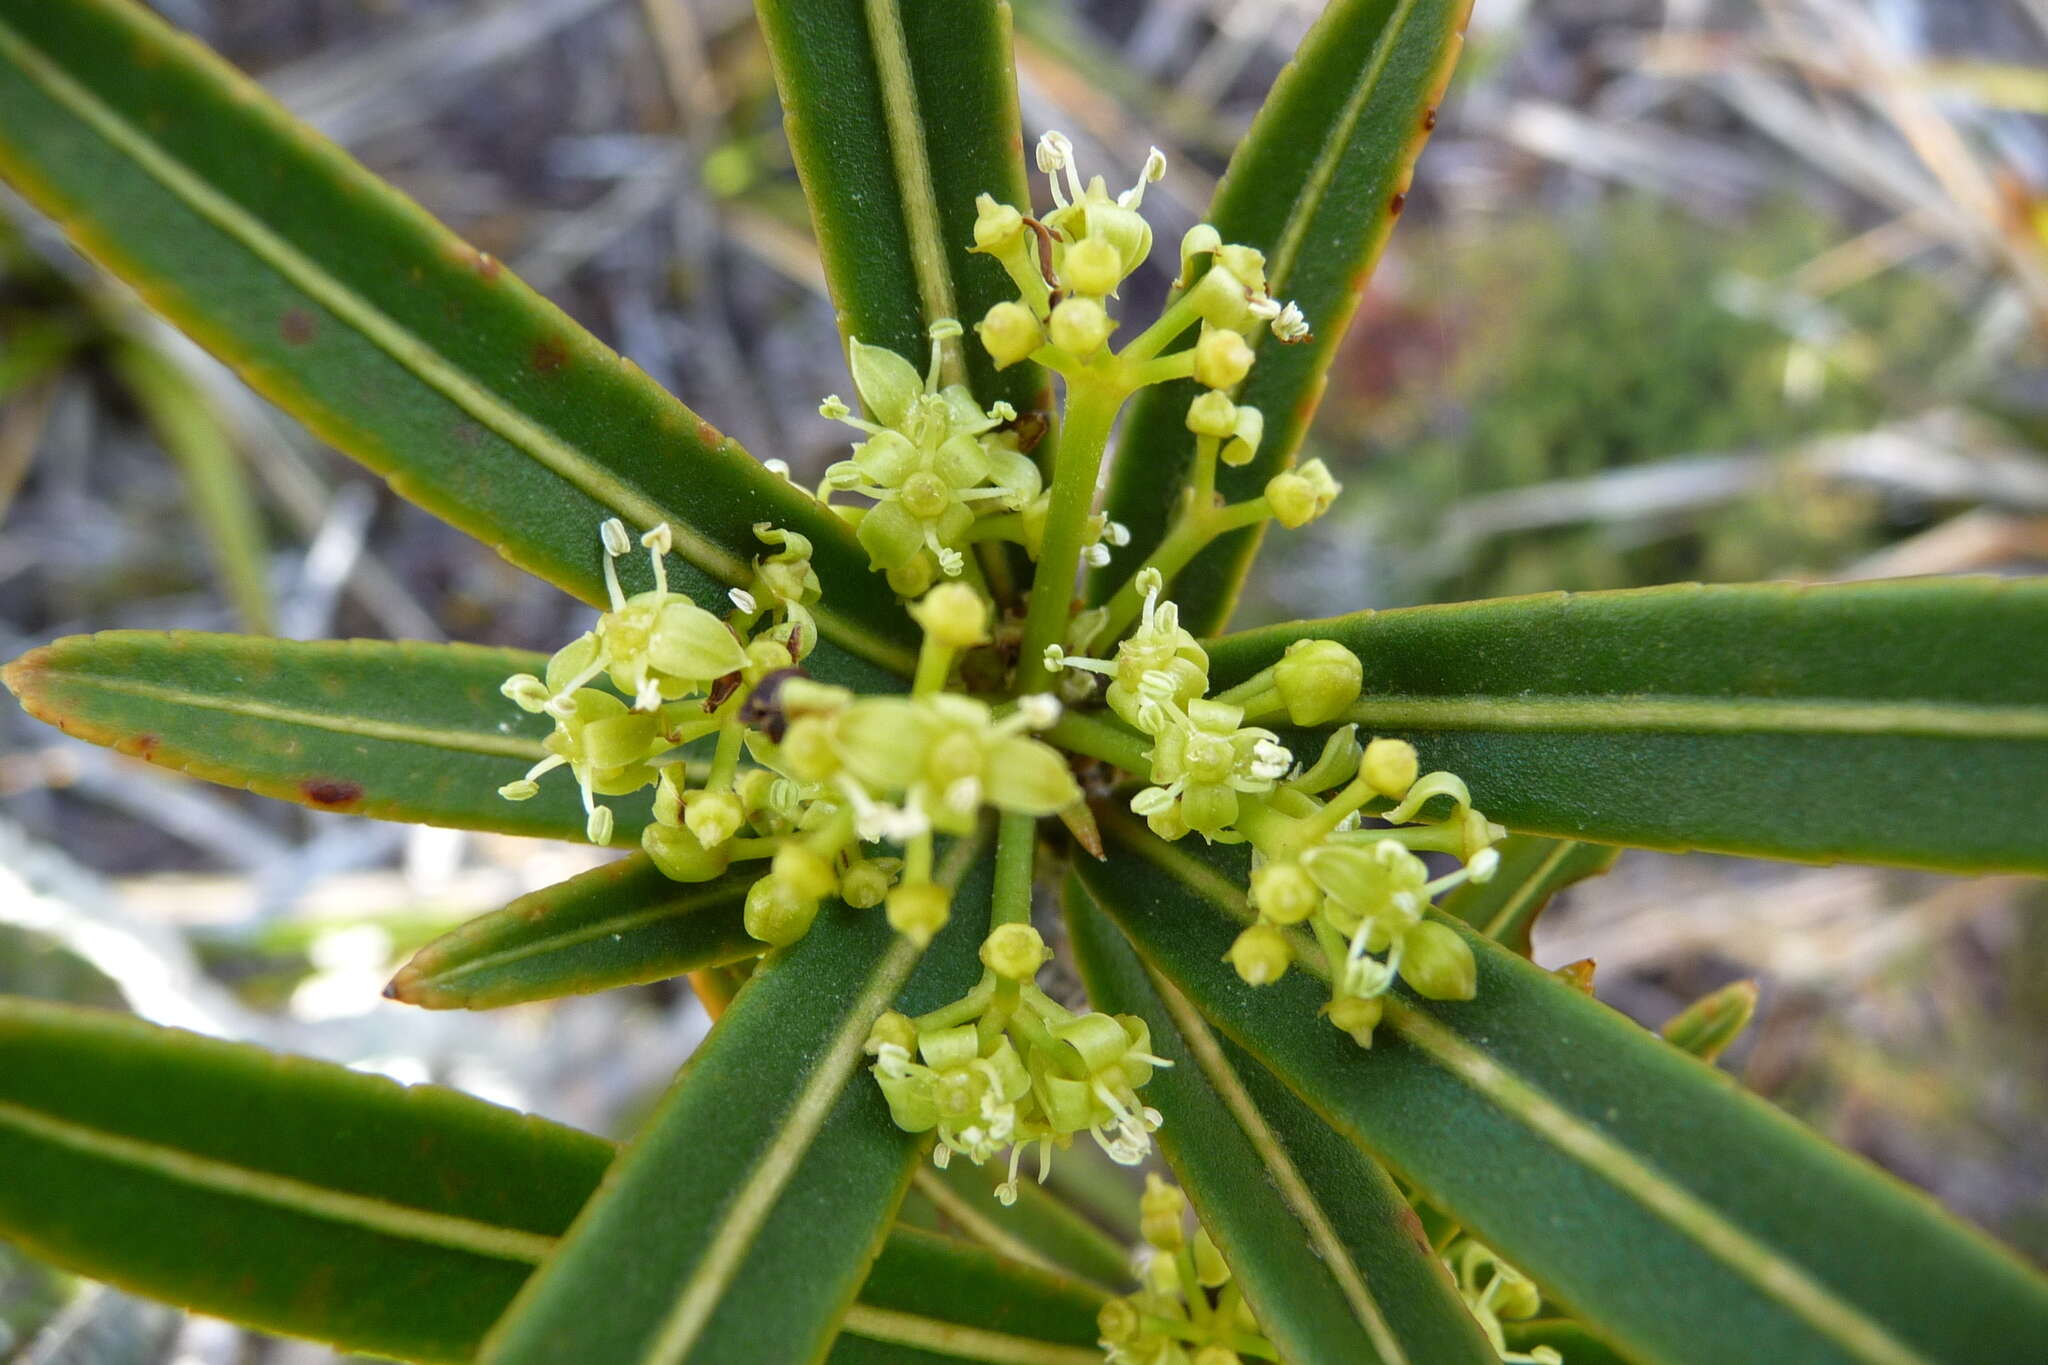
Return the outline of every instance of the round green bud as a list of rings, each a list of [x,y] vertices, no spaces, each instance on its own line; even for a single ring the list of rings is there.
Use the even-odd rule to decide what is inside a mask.
[[[1062,282],[1075,293],[1099,297],[1109,294],[1117,288],[1124,276],[1122,255],[1110,242],[1096,238],[1085,238],[1068,247],[1063,254],[1059,271]]]
[[[1380,997],[1363,998],[1347,996],[1334,1000],[1327,1009],[1326,1014],[1332,1024],[1350,1035],[1359,1046],[1368,1048],[1372,1046],[1373,1032],[1383,1015],[1383,1001]]]
[[[1069,297],[1053,310],[1048,330],[1053,344],[1077,358],[1085,360],[1103,347],[1114,325],[1100,303],[1085,297]]]
[[[731,839],[744,823],[745,812],[737,796],[728,792],[698,792],[688,797],[683,810],[684,825],[707,848],[716,847]]]
[[[1098,1312],[1098,1330],[1103,1341],[1116,1346],[1136,1341],[1142,1330],[1139,1312],[1125,1299],[1117,1298],[1106,1301]]]
[[[1305,869],[1295,862],[1267,862],[1254,871],[1250,883],[1252,901],[1264,919],[1279,925],[1290,925],[1305,921],[1321,903],[1322,895]]]
[[[998,202],[990,195],[983,193],[976,198],[977,215],[973,230],[975,250],[986,252],[992,252],[1014,241],[1025,231],[1023,216],[1016,208]]]
[[[838,886],[838,879],[830,862],[802,844],[795,842],[786,842],[776,851],[771,864],[771,874],[787,886],[800,899],[817,900],[834,893]]]
[[[743,922],[748,933],[755,938],[775,946],[785,946],[799,940],[807,933],[817,914],[818,902],[797,897],[779,878],[768,876],[756,881],[750,889],[744,903]]]
[[[1197,397],[1190,405],[1186,421],[1187,428],[1196,434],[1222,438],[1232,436],[1237,420],[1237,408],[1227,395],[1217,390],[1208,390]]]
[[[1177,841],[1190,833],[1190,828],[1180,811],[1178,802],[1162,810],[1145,817],[1149,829],[1157,837],[1167,842]]]
[[[746,647],[747,664],[745,670],[748,676],[755,679],[793,666],[795,661],[788,648],[784,643],[764,635],[753,640]]]
[[[1401,799],[1414,784],[1419,773],[1419,758],[1412,744],[1400,739],[1376,738],[1366,746],[1360,765],[1360,772],[1374,791],[1392,799]]]
[[[1209,389],[1231,389],[1243,381],[1255,359],[1254,352],[1242,336],[1235,331],[1205,326],[1195,347],[1193,376],[1198,383]]]
[[[785,732],[779,749],[792,775],[805,782],[823,782],[836,774],[841,764],[834,742],[832,722],[824,716],[800,716],[791,721]]]
[[[1285,934],[1273,925],[1261,923],[1248,927],[1238,935],[1225,958],[1248,985],[1259,986],[1281,979],[1291,965],[1292,955]]]
[[[1017,982],[1030,981],[1050,955],[1040,934],[1030,924],[1012,923],[999,926],[992,931],[980,949],[980,958],[986,967],[1000,977]]]
[[[950,896],[944,887],[926,882],[902,884],[893,889],[886,898],[886,915],[891,926],[919,948],[925,947],[950,918]]]
[[[1226,783],[1190,785],[1179,803],[1180,816],[1190,828],[1212,838],[1224,831],[1236,821],[1240,807],[1239,793]]]
[[[1025,360],[1044,343],[1044,331],[1037,317],[1021,303],[1010,301],[993,305],[975,329],[998,370]]]
[[[1403,937],[1399,973],[1409,986],[1425,997],[1438,1000],[1469,1000],[1476,995],[1476,963],[1471,949],[1455,931],[1439,923],[1425,921],[1412,926]]]
[[[921,596],[931,585],[937,573],[936,565],[929,554],[918,554],[903,564],[885,570],[885,578],[891,589],[901,597],[912,598]]]
[[[1297,529],[1314,520],[1317,512],[1314,491],[1306,481],[1293,472],[1284,472],[1271,478],[1264,488],[1264,494],[1276,520],[1289,529]]]
[[[942,478],[932,473],[921,470],[906,479],[900,491],[900,500],[904,509],[919,520],[932,520],[942,515],[953,500],[952,491]]]
[[[1225,244],[1216,251],[1217,264],[1229,271],[1254,292],[1263,292],[1267,285],[1264,254],[1256,248],[1239,244]]]
[[[964,583],[950,582],[937,586],[910,608],[912,616],[934,642],[952,649],[966,649],[987,641],[988,604],[976,590]]]
[[[1140,1202],[1141,1236],[1150,1245],[1164,1252],[1175,1252],[1184,1244],[1185,1236],[1183,1217],[1187,1204],[1184,1194],[1154,1173],[1148,1173],[1146,1188]]]
[[[655,822],[644,829],[641,836],[642,847],[660,872],[672,880],[691,883],[707,881],[722,874],[730,864],[729,849],[725,844],[708,851],[694,834],[685,829]]]
[[[840,898],[848,905],[856,909],[868,909],[881,904],[886,898],[893,881],[889,871],[874,861],[862,859],[854,861],[840,876]]]
[[[774,789],[777,782],[783,780],[776,772],[765,768],[750,768],[741,772],[735,780],[734,791],[751,818],[760,813],[772,811],[775,803]]]
[[[864,1050],[870,1055],[876,1055],[883,1044],[894,1044],[915,1056],[917,1050],[917,1030],[912,1020],[898,1011],[888,1010],[878,1016],[871,1028]]]
[[[1357,655],[1337,641],[1324,639],[1300,640],[1290,646],[1274,670],[1274,683],[1287,710],[1289,722],[1297,726],[1317,726],[1335,720],[1356,700],[1362,690],[1363,668]]]
[[[1521,1320],[1535,1316],[1541,1309],[1541,1294],[1533,1282],[1519,1275],[1512,1276],[1497,1270],[1501,1280],[1501,1288],[1494,1294],[1493,1307],[1499,1317],[1510,1320]]]

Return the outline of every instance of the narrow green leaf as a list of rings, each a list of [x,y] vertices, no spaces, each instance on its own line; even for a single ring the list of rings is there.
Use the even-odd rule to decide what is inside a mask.
[[[1513,834],[1496,846],[1501,863],[1488,883],[1466,883],[1443,898],[1438,907],[1475,930],[1527,957],[1531,955],[1530,934],[1539,915],[1558,892],[1575,883],[1607,872],[1621,853],[1612,846]]]
[[[1047,1186],[1028,1179],[1018,1184],[1015,1203],[1004,1205],[994,1197],[995,1185],[1008,1174],[997,1162],[981,1166],[955,1160],[944,1170],[920,1167],[912,1187],[963,1236],[1011,1260],[1068,1273],[1106,1289],[1121,1291],[1132,1281],[1131,1249],[1095,1225]]]
[[[1472,0],[1334,0],[1305,38],[1235,153],[1207,215],[1224,239],[1264,250],[1272,295],[1298,303],[1313,330],[1313,341],[1288,346],[1263,333],[1255,342],[1258,361],[1235,398],[1265,415],[1265,437],[1255,459],[1242,468],[1220,470],[1219,489],[1231,501],[1256,496],[1270,477],[1291,462],[1321,398],[1330,364],[1399,211],[1460,47]],[[1133,545],[1090,582],[1095,599],[1107,597],[1165,534],[1194,451],[1185,412],[1200,389],[1185,380],[1148,390],[1133,404],[1113,470],[1108,515],[1130,527]],[[1200,635],[1224,626],[1262,534],[1255,529],[1229,534],[1195,559],[1174,583],[1183,623]]]
[[[219,576],[246,629],[260,635],[275,630],[268,578],[266,544],[260,515],[251,495],[248,476],[227,429],[206,395],[167,358],[138,341],[122,341],[115,346],[112,358],[126,386],[150,422],[160,443],[178,464],[197,526],[217,567]]]
[[[1304,969],[1262,989],[1245,986],[1220,958],[1250,913],[1244,901],[1242,857],[1162,844],[1125,817],[1104,822],[1117,854],[1080,870],[1090,891],[1137,946],[1218,1028],[1293,1088],[1334,1128],[1371,1152],[1628,1354],[1649,1361],[1956,1362],[2004,1359],[2015,1342],[2048,1339],[2048,1284],[1980,1234],[1948,1218],[1925,1197],[1826,1143],[1729,1080],[1504,948],[1464,931],[1478,961],[1478,997],[1449,1004],[1392,996],[1375,1046],[1364,1051],[1316,1016],[1328,985]]]
[[[709,883],[685,884],[668,879],[641,853],[518,898],[502,909],[474,919],[418,950],[385,990],[390,998],[431,1009],[487,1009],[662,980],[760,955],[767,947],[746,932],[742,912],[746,892],[765,871],[761,864],[749,864]]]
[[[2041,665],[2041,641],[2048,638],[2048,579],[1965,578],[1829,585],[1678,586],[1614,592],[1559,594],[1358,614],[1231,635],[1212,647],[1213,675],[1223,687],[1272,663],[1291,641],[1310,635],[1340,640],[1366,660],[1366,692],[1347,716],[1372,734],[1405,736],[1418,746],[1425,766],[1459,773],[1486,815],[1516,830],[1572,839],[1818,861],[1844,859],[1964,871],[2048,871],[2048,672]]]
[[[602,1176],[613,1150],[601,1140],[436,1088],[405,1088],[382,1078],[151,1026],[123,1016],[0,998],[0,1233],[38,1256],[127,1289],[270,1330],[416,1360],[462,1362]]]
[[[58,640],[9,664],[0,675],[28,712],[74,736],[205,779],[324,810],[360,813],[386,819],[581,840],[585,817],[573,781],[543,782],[540,795],[526,802],[505,801],[496,791],[541,758],[551,721],[519,710],[497,690],[507,676],[537,670],[546,661],[526,652],[475,647],[358,641],[305,643],[193,632],[115,631]],[[615,842],[630,843],[648,817],[620,802]]]
[[[880,686],[888,670],[909,671],[915,630],[842,522],[751,457],[550,304],[288,114],[247,79],[130,0],[0,0],[0,174],[65,226],[79,246],[319,435],[386,476],[401,493],[587,602],[604,602],[598,523],[614,513],[638,530],[665,520],[676,530],[673,581],[706,606],[749,578],[756,522],[770,521],[811,537],[827,595],[816,616],[831,649],[818,662],[838,679]],[[634,586],[648,582],[645,564],[628,568]]]
[[[930,1351],[942,1359],[1013,1360],[1022,1365],[1101,1365],[1096,1316],[1106,1296],[1098,1290],[938,1236],[900,1228],[891,1234],[845,1323],[845,1329],[872,1343]],[[864,1345],[851,1358],[899,1361],[904,1355],[876,1352]],[[830,1359],[842,1359],[837,1348]]]
[[[337,1066],[151,1026],[126,1016],[0,997],[0,1234],[36,1256],[140,1294],[284,1334],[329,1342],[344,1350],[433,1362],[468,1362],[492,1323],[598,1185],[616,1150],[604,1140],[436,1087],[407,1087]],[[942,1238],[896,1231],[884,1245],[846,1330],[876,1332],[876,1344],[904,1339],[1008,1344],[1014,1354],[943,1357],[1076,1364],[1069,1344],[1092,1332],[1098,1293]]]
[[[892,1124],[879,1089],[863,1071],[863,1045],[874,1017],[902,994],[911,1013],[931,1009],[972,985],[989,896],[989,863],[982,858],[955,896],[954,921],[923,957],[879,915],[828,904],[804,940],[764,959],[553,1255],[494,1328],[479,1359],[489,1365],[537,1365],[586,1360],[616,1365],[812,1359],[824,1351],[881,1241],[922,1144]],[[946,859],[947,880],[958,881],[981,841],[957,843]]]
[[[1154,1051],[1175,1064],[1153,1076],[1144,1096],[1165,1118],[1157,1139],[1163,1153],[1241,1283],[1265,1333],[1286,1360],[1380,1362],[1384,1365],[1491,1365],[1498,1359],[1432,1250],[1414,1213],[1382,1169],[1332,1130],[1239,1049],[1219,1037],[1172,986],[1153,978],[1077,881],[1068,882],[1066,908],[1074,949],[1091,1001],[1106,1011],[1137,1014],[1149,1023]]]
[[[756,0],[773,63],[790,146],[807,195],[842,334],[894,350],[923,368],[929,356],[928,325],[947,316],[972,327],[993,304],[1015,297],[1007,276],[991,257],[971,254],[977,194],[1028,207],[1008,5],[997,0]],[[948,379],[967,381],[984,405],[1005,399],[1021,412],[1043,405],[1044,374],[1028,363],[998,373],[971,335],[948,348]]]

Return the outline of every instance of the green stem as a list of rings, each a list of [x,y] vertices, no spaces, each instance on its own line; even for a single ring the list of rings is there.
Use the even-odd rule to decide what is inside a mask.
[[[1007,924],[1028,924],[1030,920],[1035,842],[1035,820],[1032,816],[1006,812],[1000,818],[997,835],[991,929]]]
[[[1136,584],[1146,568],[1156,568],[1169,585],[1191,560],[1222,534],[1256,523],[1271,515],[1264,497],[1218,509],[1197,489],[1194,497],[1162,541],[1107,603],[1108,617],[1106,625],[1096,638],[1114,642],[1122,637],[1142,609],[1143,597]]]
[[[1116,721],[1100,715],[1068,711],[1043,735],[1058,747],[1106,762],[1125,771],[1140,775],[1150,774],[1150,762],[1146,755],[1151,746],[1146,737]]]
[[[1049,512],[1035,578],[1028,598],[1015,691],[1021,694],[1048,690],[1054,680],[1042,657],[1047,646],[1061,642],[1071,611],[1077,576],[1100,470],[1110,431],[1125,392],[1085,373],[1069,382],[1067,408],[1055,460]]]
[[[927,633],[923,639],[912,684],[912,696],[919,697],[935,695],[944,690],[956,650],[952,647],[939,642],[934,635]]]
[[[1198,321],[1194,290],[1188,289],[1170,302],[1157,319],[1118,353],[1118,359],[1128,364],[1151,360],[1168,344]]]

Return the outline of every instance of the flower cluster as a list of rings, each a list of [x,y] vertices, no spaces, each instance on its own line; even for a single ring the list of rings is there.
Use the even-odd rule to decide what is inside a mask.
[[[1074,804],[1080,795],[1064,757],[1028,734],[1057,720],[1060,705],[1048,697],[1024,697],[1000,717],[984,702],[942,691],[956,655],[986,639],[987,604],[960,583],[936,587],[911,610],[926,629],[917,688],[910,697],[863,697],[812,680],[797,666],[817,637],[806,605],[819,591],[804,537],[764,526],[756,532],[773,551],[756,560],[751,587],[733,591],[734,612],[724,620],[667,588],[663,558],[672,540],[665,524],[641,537],[653,563],[654,589],[628,597],[619,585],[615,560],[631,548],[624,525],[614,519],[601,529],[611,606],[593,629],[555,654],[542,677],[518,674],[501,689],[518,706],[554,719],[548,757],[499,793],[510,800],[530,799],[549,770],[568,765],[582,790],[592,842],[610,843],[615,816],[599,799],[655,789],[641,844],[659,870],[681,882],[708,881],[741,860],[768,862],[744,904],[746,929],[758,939],[779,946],[803,937],[828,896],[860,909],[884,904],[892,926],[922,945],[948,920],[951,893],[932,879],[935,838],[972,832],[985,808],[1042,817]],[[715,737],[715,748],[700,782],[681,747]]]
[[[1266,1360],[1275,1356],[1231,1272],[1206,1230],[1197,1223],[1192,1238],[1185,1233],[1187,1202],[1182,1192],[1152,1173],[1140,1202],[1140,1227],[1147,1249],[1137,1292],[1107,1302],[1097,1316],[1108,1365],[1239,1365],[1246,1355]]]
[[[1319,726],[1340,717],[1361,693],[1364,669],[1355,654],[1333,640],[1297,641],[1276,665],[1212,699],[1207,653],[1183,627],[1155,571],[1141,574],[1144,605],[1138,626],[1109,660],[1073,656],[1057,645],[1047,650],[1047,666],[1100,674],[1110,679],[1103,698],[1114,713],[1153,742],[1145,754],[1151,780],[1129,803],[1162,839],[1177,840],[1194,831],[1210,842],[1251,842],[1255,855],[1249,895],[1259,921],[1239,934],[1228,959],[1245,981],[1257,985],[1279,979],[1293,963],[1299,947],[1288,931],[1305,927],[1322,953],[1333,987],[1328,1017],[1366,1047],[1383,1011],[1382,998],[1397,977],[1430,999],[1468,999],[1477,987],[1472,951],[1454,929],[1423,917],[1432,897],[1468,879],[1485,881],[1499,861],[1491,845],[1505,833],[1473,808],[1465,783],[1449,772],[1420,775],[1417,754],[1406,741],[1380,738],[1361,748],[1353,725],[1334,732],[1316,763],[1301,771],[1275,732],[1245,721],[1282,715],[1293,726]],[[1463,866],[1433,879],[1419,852],[1452,854]],[[1363,828],[1366,814],[1388,827]]]
[[[1039,1181],[1049,1174],[1052,1151],[1085,1130],[1111,1158],[1127,1166],[1144,1160],[1161,1117],[1137,1096],[1155,1068],[1172,1064],[1151,1054],[1149,1028],[1138,1016],[1072,1012],[1043,993],[1034,980],[1049,954],[1038,932],[1026,923],[1004,923],[993,929],[982,946],[983,979],[961,999],[915,1020],[891,1011],[876,1020],[866,1046],[875,1059],[872,1068],[898,1125],[910,1132],[936,1131],[935,1163],[944,1168],[956,1152],[979,1165],[1008,1150],[1010,1175],[996,1190],[1003,1204],[1015,1202],[1021,1153],[1031,1143],[1039,1144]]]
[[[857,534],[871,561],[905,597],[922,593],[939,574],[957,578],[968,565],[962,548],[976,538],[977,521],[990,522],[981,532],[1021,540],[1032,511],[1042,518],[1040,470],[1005,424],[1018,416],[1006,403],[985,412],[963,384],[942,385],[946,343],[963,334],[959,322],[945,318],[931,327],[932,354],[927,374],[921,379],[911,364],[891,350],[850,340],[849,359],[855,387],[869,420],[856,417],[836,395],[826,399],[819,412],[866,433],[849,458],[828,467],[818,496],[828,500],[835,491],[851,491],[874,501],[866,510],[842,506],[841,514],[857,519]]]
[[[1461,1236],[1446,1250],[1443,1260],[1455,1279],[1462,1298],[1505,1365],[1562,1365],[1563,1357],[1554,1347],[1537,1345],[1525,1351],[1509,1350],[1503,1322],[1525,1320],[1536,1316],[1542,1307],[1542,1296],[1534,1283],[1477,1240]]]

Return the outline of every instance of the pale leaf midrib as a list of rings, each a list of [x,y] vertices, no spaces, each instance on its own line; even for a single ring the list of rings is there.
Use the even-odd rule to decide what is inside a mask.
[[[5,1101],[0,1101],[0,1124],[93,1157],[144,1170],[173,1181],[221,1195],[247,1199],[306,1216],[358,1227],[372,1232],[496,1259],[538,1265],[554,1246],[554,1237],[415,1208],[366,1195],[325,1188],[305,1181],[102,1130]]]
[[[940,221],[925,132],[899,0],[864,0],[871,47],[875,58],[892,165],[908,238],[906,245],[917,286],[925,326],[942,319],[957,319],[957,305]],[[965,380],[959,341],[942,346],[942,379],[949,384]]]
[[[1343,718],[1370,727],[1500,732],[1619,731],[1716,734],[1806,734],[2021,740],[2048,740],[2048,706],[2003,706],[1942,702],[1880,702],[1830,698],[1786,699],[1693,697],[1640,694],[1563,696],[1464,695],[1460,696],[1380,695],[1363,697]]]
[[[1409,1358],[1366,1283],[1366,1278],[1278,1136],[1274,1133],[1206,1025],[1182,994],[1159,973],[1147,968],[1154,986],[1200,1069],[1264,1162],[1281,1198],[1305,1231],[1311,1246],[1337,1284],[1350,1309],[1386,1365],[1407,1365]]]
[[[455,730],[289,706],[247,695],[212,693],[90,672],[77,672],[51,667],[41,670],[41,677],[75,686],[283,724],[302,726],[360,738],[418,745],[429,748],[535,761],[547,755],[542,741],[478,731]]]
[[[1289,214],[1280,237],[1269,257],[1268,275],[1274,297],[1284,297],[1310,223],[1322,203],[1365,106],[1378,85],[1405,26],[1419,6],[1421,0],[1400,0],[1397,13],[1390,15],[1368,66],[1362,71],[1338,118],[1329,125],[1307,182]]]
[[[1520,911],[1544,890],[1548,879],[1578,845],[1574,840],[1559,840],[1529,876],[1520,883],[1490,919],[1482,931],[1486,937],[1499,941],[1503,931],[1513,924]]]
[[[1103,1354],[1096,1350],[1029,1339],[919,1315],[855,1303],[849,1307],[842,1321],[843,1330],[870,1340],[920,1349],[932,1353],[959,1356],[993,1365],[1102,1365]]]
[[[1011,1260],[1050,1272],[1064,1273],[1059,1266],[1028,1243],[1010,1233],[954,1190],[930,1169],[921,1165],[912,1178],[915,1188],[963,1231],[970,1239]]]
[[[676,551],[710,577],[728,584],[746,584],[753,572],[747,560],[710,541],[679,513],[595,463],[582,450],[518,411],[329,272],[139,131],[130,122],[0,18],[0,54],[15,63],[44,93],[131,161],[170,194],[351,327],[442,396],[572,486],[641,527],[670,524]],[[858,629],[823,602],[809,608],[834,641],[855,654],[885,666],[907,667],[908,657],[901,649]]]
[[[1613,1141],[1413,1007],[1389,997],[1387,1020],[1415,1045],[1523,1123],[1533,1133],[1645,1207],[1772,1300],[1874,1365],[1927,1365],[1924,1360],[1797,1265],[1774,1253],[1698,1197],[1661,1177]],[[1126,839],[1124,843],[1237,921],[1253,918],[1243,892],[1198,862],[1154,840]],[[1300,964],[1327,981],[1328,969],[1317,953]],[[1488,1087],[1499,1079],[1517,1087],[1507,1100]]]

